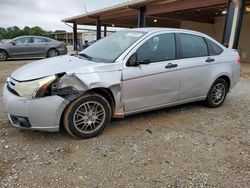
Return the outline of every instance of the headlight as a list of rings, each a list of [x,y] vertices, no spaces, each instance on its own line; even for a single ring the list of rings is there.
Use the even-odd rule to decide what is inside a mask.
[[[40,97],[41,93],[45,93],[44,92],[57,77],[58,76],[52,75],[54,76],[50,76],[42,78],[37,80],[24,82],[20,82],[15,85],[15,90],[20,96],[30,98],[36,97]]]

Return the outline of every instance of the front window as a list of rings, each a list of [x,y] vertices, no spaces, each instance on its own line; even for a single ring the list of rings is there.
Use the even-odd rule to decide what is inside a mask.
[[[133,44],[144,35],[146,34],[145,32],[131,31],[119,31],[100,40],[90,46],[79,53],[79,55],[84,54],[84,56],[90,57],[93,61],[100,62],[104,62],[111,63],[115,61],[121,54]]]
[[[17,45],[22,44],[28,44],[33,42],[32,38],[30,37],[23,37],[25,38],[20,38],[15,40],[16,44],[19,44]]]
[[[155,36],[151,38],[140,47],[137,51],[137,60],[139,61],[143,61],[148,60],[152,63],[155,62],[159,62],[164,61],[171,60],[175,59],[176,55],[175,38],[174,34],[170,33],[166,33],[168,34],[162,34]]]

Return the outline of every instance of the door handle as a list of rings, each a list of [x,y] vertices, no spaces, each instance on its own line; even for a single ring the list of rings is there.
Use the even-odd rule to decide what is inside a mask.
[[[212,58],[207,58],[206,61],[208,63],[214,62],[216,60]]]
[[[174,68],[178,66],[177,64],[168,63],[165,67],[166,68]]]

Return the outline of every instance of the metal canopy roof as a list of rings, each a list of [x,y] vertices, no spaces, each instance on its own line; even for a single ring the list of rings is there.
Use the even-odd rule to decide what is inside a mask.
[[[140,7],[147,6],[147,26],[164,26],[175,27],[179,24],[178,20],[189,20],[193,21],[209,23],[213,23],[215,17],[222,15],[222,11],[226,10],[227,4],[227,0],[166,0],[134,0],[126,3],[121,4],[98,10],[93,12],[72,17],[61,20],[64,22],[80,24],[81,25],[96,25],[96,19],[99,18],[102,24],[102,25],[122,27],[137,27],[138,20],[138,16]]]

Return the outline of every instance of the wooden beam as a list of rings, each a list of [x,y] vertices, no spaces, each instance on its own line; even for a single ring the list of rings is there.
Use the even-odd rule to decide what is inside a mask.
[[[132,16],[137,15],[140,13],[136,10],[128,9],[124,9],[126,10],[115,11],[108,13],[100,15],[100,19],[102,20],[111,19],[118,18],[126,16]]]
[[[168,13],[166,14],[160,14],[156,15],[157,17],[164,18],[173,19],[180,20],[184,20],[198,22],[213,24],[214,24],[214,19],[209,17],[199,16],[200,15],[195,16],[191,16],[183,14],[173,13]]]
[[[201,7],[205,7],[210,6],[223,4],[227,3],[227,0],[177,0],[177,1],[170,3],[163,4],[157,5],[152,5],[148,6],[147,10],[147,14],[149,15],[153,15],[163,13],[173,12],[178,11],[190,9],[193,9]]]

